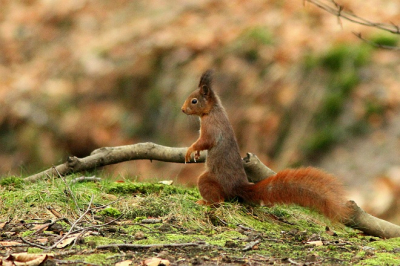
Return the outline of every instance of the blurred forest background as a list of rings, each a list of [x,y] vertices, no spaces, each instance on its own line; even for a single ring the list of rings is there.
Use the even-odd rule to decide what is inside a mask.
[[[261,0],[184,0],[171,1],[149,0],[68,0],[1,0],[0,13],[0,175],[26,175],[64,162],[69,155],[84,157],[96,148],[150,141],[163,145],[185,147],[194,142],[198,135],[198,119],[181,114],[180,108],[187,95],[196,88],[201,73],[210,67],[215,70],[214,88],[220,95],[235,129],[242,153],[252,152],[274,170],[303,165],[320,167],[338,176],[348,188],[351,198],[372,214],[400,223],[400,51],[377,49],[356,37],[353,32],[361,33],[365,38],[379,44],[396,46],[400,36],[346,21],[302,0],[281,1]],[[106,167],[106,171],[117,178],[129,178],[137,175],[141,178],[173,179],[188,185],[195,185],[195,178],[203,169],[203,165],[185,165],[158,162],[136,161]],[[400,2],[396,0],[339,0],[340,5],[360,16],[376,22],[400,24]]]

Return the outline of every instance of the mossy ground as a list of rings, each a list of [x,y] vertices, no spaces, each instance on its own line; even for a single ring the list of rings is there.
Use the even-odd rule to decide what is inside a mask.
[[[20,241],[21,237],[39,245],[39,239],[46,239],[44,246],[51,246],[58,238],[61,233],[69,231],[70,225],[60,220],[58,230],[48,228],[44,231],[37,231],[37,225],[47,223],[56,218],[47,208],[52,208],[71,221],[76,221],[88,207],[89,202],[93,197],[91,210],[78,226],[84,227],[97,226],[89,230],[91,234],[66,247],[50,250],[55,256],[55,263],[60,260],[77,264],[108,265],[127,259],[133,260],[135,266],[145,259],[158,256],[167,259],[174,265],[255,265],[295,263],[314,265],[348,264],[369,265],[394,265],[400,258],[400,239],[385,240],[363,235],[359,232],[339,224],[332,224],[325,218],[310,210],[295,206],[256,207],[234,202],[225,203],[216,208],[200,206],[195,203],[200,197],[196,188],[190,189],[153,183],[142,183],[127,181],[119,183],[106,178],[101,182],[71,183],[78,176],[73,175],[66,178],[68,186],[60,179],[50,179],[28,184],[20,183],[17,177],[7,177],[0,180],[0,219],[1,241]],[[195,243],[195,246],[173,247],[138,247],[134,250],[114,249],[96,249],[99,245],[124,244],[149,245],[174,243]],[[11,252],[49,253],[49,251],[23,245],[22,247],[0,248],[1,257]],[[105,225],[117,217],[118,221]],[[243,249],[250,244],[248,251]]]

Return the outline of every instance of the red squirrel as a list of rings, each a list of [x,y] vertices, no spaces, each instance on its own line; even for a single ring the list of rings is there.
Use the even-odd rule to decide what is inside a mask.
[[[207,205],[217,204],[226,200],[237,198],[250,203],[269,206],[280,203],[287,204],[294,204],[315,209],[333,221],[343,220],[349,215],[350,211],[345,205],[344,190],[340,182],[333,176],[315,168],[310,167],[295,169],[287,169],[277,173],[277,174],[255,184],[249,182],[245,172],[234,132],[224,108],[218,96],[211,88],[212,76],[212,71],[208,70],[202,76],[199,83],[198,89],[191,93],[184,103],[181,109],[186,115],[195,115],[200,117],[200,137],[188,149],[185,156],[185,163],[190,162],[191,154],[195,153],[194,160],[198,159],[202,150],[207,150],[206,170],[198,179],[198,188],[203,199],[197,203]]]

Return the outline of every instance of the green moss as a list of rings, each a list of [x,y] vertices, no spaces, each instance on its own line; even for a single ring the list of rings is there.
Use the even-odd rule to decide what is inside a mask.
[[[133,221],[138,223],[139,222],[140,222],[148,217],[142,216],[137,216],[139,217],[135,217]]]
[[[117,218],[118,217],[122,214],[121,213],[119,210],[112,207],[108,207],[102,210],[97,214],[101,215],[108,216]]]
[[[225,246],[227,241],[231,241],[241,239],[243,240],[246,237],[239,232],[231,230],[233,231],[226,231],[220,234],[214,235],[209,239],[209,243],[213,245],[220,246],[222,247]]]
[[[31,235],[36,231],[32,230],[27,230],[23,232],[22,232],[21,236],[24,237],[26,237]]]
[[[290,215],[288,211],[281,205],[275,205],[268,209],[270,213],[271,214],[279,218],[286,218],[290,217]]]
[[[396,237],[398,238],[393,238],[385,240],[373,242],[369,244],[369,246],[382,250],[391,251],[395,248],[399,248],[400,246],[400,237]],[[400,254],[399,255],[400,257]]]
[[[8,176],[10,177],[6,177],[0,178],[0,186],[5,186],[9,188],[11,187],[18,188],[22,188],[23,183],[23,179],[19,177],[13,176]]]
[[[192,252],[186,258],[192,254],[208,256],[212,260],[220,258],[221,252],[230,256],[248,258],[254,255],[274,256],[281,263],[288,257],[305,264],[307,255],[310,250],[319,255],[317,263],[337,263],[336,257],[344,264],[353,262],[354,253],[358,252],[363,246],[378,245],[376,253],[393,251],[390,246],[397,246],[397,242],[391,242],[381,241],[372,243],[369,237],[361,237],[351,229],[330,224],[325,218],[311,210],[302,207],[278,205],[271,207],[252,206],[236,202],[226,202],[215,208],[195,204],[199,196],[197,190],[178,188],[166,191],[158,186],[147,184],[141,187],[149,187],[151,192],[144,190],[121,197],[105,213],[114,214],[119,212],[125,215],[118,225],[112,225],[102,228],[103,236],[89,236],[69,247],[78,253],[83,250],[88,250],[82,255],[61,258],[72,262],[82,261],[99,265],[111,265],[120,260],[115,253],[97,250],[98,254],[87,254],[98,245],[130,243],[141,244],[179,243],[203,241],[213,248],[194,247],[178,249],[182,252]],[[64,202],[68,197],[62,197],[65,186],[59,178],[52,181],[40,181],[34,184],[27,184],[18,191],[8,191],[4,187],[0,187],[0,203],[1,219],[9,218],[9,214],[3,207],[6,200],[8,208],[14,208],[20,217],[29,222],[26,217],[43,217],[43,210],[50,200],[53,207],[61,212],[72,221],[78,216],[74,206]],[[104,204],[109,202],[103,200],[101,196],[111,188],[116,189],[115,183],[108,181],[102,181],[94,185],[76,184],[71,186],[80,206],[86,207],[90,199],[89,195],[94,194],[93,204]],[[135,263],[139,264],[143,259],[151,257],[160,251],[146,250],[134,250],[125,254],[134,254]],[[328,246],[316,247],[305,244],[310,238],[316,236],[329,242]],[[243,252],[242,249],[252,237],[261,240],[256,249]],[[155,224],[141,224],[142,219],[159,217],[163,222]],[[325,233],[326,224],[339,235],[331,236]],[[138,240],[133,236],[140,230],[146,238]],[[90,221],[83,221],[82,227],[93,225]],[[12,204],[18,202],[18,208]],[[32,233],[27,230],[26,235]],[[346,246],[342,245],[345,240]]]
[[[88,242],[95,243],[92,245],[96,246],[114,244],[121,244],[125,243],[121,240],[111,238],[107,237],[97,236],[89,236],[84,238],[85,239],[85,243],[90,243]]]
[[[39,254],[43,253],[43,249],[33,247],[29,247],[27,250],[27,253],[32,254]]]
[[[399,265],[400,255],[396,254],[384,253],[375,253],[373,258],[368,258],[364,260],[363,260],[358,264],[356,265],[369,265],[373,266],[380,265]]]
[[[124,183],[112,183],[106,190],[107,193],[130,194],[146,194],[157,193],[161,192],[166,195],[171,194],[183,194],[187,193],[193,195],[199,195],[192,191],[174,186],[167,185],[155,183],[135,183],[128,181]]]

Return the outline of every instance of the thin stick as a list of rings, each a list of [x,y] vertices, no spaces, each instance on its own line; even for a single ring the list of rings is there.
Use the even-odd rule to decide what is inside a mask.
[[[53,168],[61,179],[62,179],[66,186],[74,202],[80,216],[81,216],[81,212],[79,206],[75,197],[71,189],[65,179],[60,173],[57,168],[53,166]]]
[[[242,250],[242,251],[246,251],[250,250],[255,246],[261,242],[260,240],[255,240],[257,241],[253,241],[246,245]]]
[[[89,205],[87,209],[71,226],[70,230],[65,234],[64,234],[62,238],[51,246],[49,247],[45,247],[45,246],[33,243],[30,242],[21,237],[21,240],[26,243],[39,248],[47,250],[50,250],[54,248],[69,236],[75,227],[85,216],[91,209],[91,207],[93,200],[94,196],[92,195],[90,200]]]
[[[95,182],[103,180],[102,179],[95,176],[85,177],[87,176],[82,176],[77,178],[76,178],[71,181],[71,183],[76,183],[86,181],[91,181]]]
[[[71,233],[76,225],[80,222],[91,209],[91,207],[93,200],[94,196],[92,193],[91,199],[88,206],[87,210],[73,223],[69,231],[58,241],[49,248],[49,249],[53,249],[54,248],[65,239],[67,238],[67,236],[71,235]]]
[[[345,10],[343,6],[337,3],[333,0],[319,1],[321,0],[305,0],[308,2],[332,14],[345,19],[351,22],[369,27],[377,28],[394,34],[400,34],[400,27],[392,23],[390,24],[373,22],[363,18],[355,14]],[[334,7],[330,6],[323,2],[330,2]]]
[[[119,220],[123,217],[123,214],[118,217],[104,224],[99,225],[95,225],[87,227],[73,231],[72,234],[76,233],[82,230],[87,230],[95,228],[103,227],[107,225],[111,224]]]
[[[130,244],[118,244],[102,245],[97,247],[97,249],[116,249],[133,250],[137,249],[156,248],[168,248],[181,247],[194,246],[198,246],[202,244],[206,244],[203,242],[198,242],[196,243],[183,243],[163,244],[150,244],[146,245]]]

